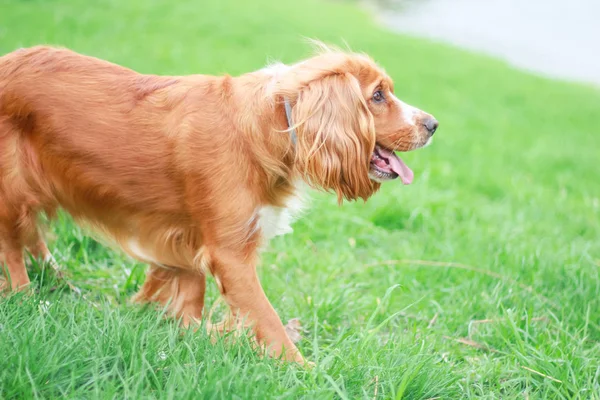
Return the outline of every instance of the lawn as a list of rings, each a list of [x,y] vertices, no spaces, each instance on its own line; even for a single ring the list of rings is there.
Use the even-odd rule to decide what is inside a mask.
[[[256,356],[247,342],[213,344],[203,331],[182,332],[158,311],[129,304],[128,300],[143,281],[144,266],[91,240],[64,215],[49,226],[49,245],[72,283],[82,289],[82,297],[70,292],[36,265],[30,272],[36,292],[30,296],[19,294],[0,300],[0,398],[235,398],[380,399],[531,398],[600,399],[600,90],[578,85],[548,80],[511,69],[501,62],[442,45],[392,34],[354,4],[322,0],[263,0],[173,1],[0,0],[0,53],[39,43],[59,44],[145,72],[165,74],[218,73],[238,74],[259,68],[272,59],[292,62],[311,54],[302,37],[316,38],[367,52],[388,70],[400,98],[434,114],[441,124],[433,146],[403,156],[417,175],[411,187],[389,182],[372,200],[337,206],[335,197],[316,193],[305,216],[294,225],[294,234],[274,239],[264,254],[260,274],[265,290],[283,320],[299,317],[306,331],[298,346],[317,366],[311,371]],[[211,281],[207,301],[210,306],[218,297]]]

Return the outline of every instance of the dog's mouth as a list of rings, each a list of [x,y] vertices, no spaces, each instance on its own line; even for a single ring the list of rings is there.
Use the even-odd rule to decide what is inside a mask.
[[[384,148],[378,144],[376,144],[370,163],[370,178],[377,181],[382,181],[391,180],[400,177],[403,184],[407,185],[412,183],[414,176],[413,171],[391,150]]]

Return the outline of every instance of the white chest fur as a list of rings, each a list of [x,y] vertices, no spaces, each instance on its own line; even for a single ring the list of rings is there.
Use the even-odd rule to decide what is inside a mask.
[[[286,203],[285,207],[264,206],[259,209],[257,213],[258,219],[258,225],[261,231],[264,243],[276,236],[287,234],[292,232],[291,224],[298,218],[304,206],[305,202],[303,196],[306,189],[301,185],[296,185],[296,191],[295,195],[291,196]]]
[[[295,184],[295,194],[288,199],[284,207],[264,206],[257,210],[255,218],[258,218],[258,228],[260,229],[263,243],[264,244],[274,237],[292,232],[291,224],[298,218],[305,204],[304,197],[307,188],[304,182],[298,181]],[[281,63],[275,63],[261,70],[273,77],[266,90],[269,95],[279,76],[288,71],[290,67]]]

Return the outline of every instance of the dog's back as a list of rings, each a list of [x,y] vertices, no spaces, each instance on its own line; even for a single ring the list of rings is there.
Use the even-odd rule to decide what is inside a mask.
[[[111,187],[119,187],[119,198],[113,198],[114,204],[131,203],[140,200],[138,186],[148,187],[173,180],[160,178],[168,169],[168,154],[165,150],[164,123],[165,113],[172,110],[145,106],[145,102],[154,104],[164,97],[157,93],[161,89],[177,83],[177,79],[141,75],[129,69],[95,58],[83,56],[68,50],[45,47],[35,47],[14,52],[0,58],[0,191],[4,194],[5,202],[18,198],[18,203],[43,202],[59,202],[73,214],[77,214],[74,203],[80,206],[96,201],[94,193],[101,191],[104,204],[90,204],[93,209],[105,208],[110,197]],[[147,201],[174,204],[166,193],[173,188],[162,188],[155,199],[143,199],[147,207]],[[86,198],[70,199],[67,195],[74,192],[85,193]],[[86,182],[95,182],[95,187],[88,186]],[[145,171],[139,171],[139,165],[144,165]],[[63,198],[56,198],[57,193],[61,193]],[[135,173],[135,179],[131,179],[130,173]],[[73,185],[79,186],[75,191]]]
[[[52,216],[57,208],[64,208],[73,216],[95,224],[104,233],[116,234],[127,229],[150,211],[160,216],[176,216],[182,211],[183,191],[178,176],[180,171],[174,169],[174,143],[167,135],[175,128],[166,128],[179,108],[185,113],[183,101],[189,85],[176,88],[181,78],[174,78],[144,75],[106,61],[84,56],[68,50],[48,47],[34,47],[13,52],[0,58],[0,251],[6,256],[19,253],[22,247],[33,248],[41,240],[36,221],[40,211]],[[11,279],[19,280],[18,274]]]

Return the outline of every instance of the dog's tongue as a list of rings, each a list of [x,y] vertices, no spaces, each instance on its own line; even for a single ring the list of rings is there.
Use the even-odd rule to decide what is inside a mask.
[[[397,174],[398,174],[404,184],[407,185],[412,183],[414,176],[413,171],[392,151],[379,147],[378,150],[380,154],[388,160],[390,169],[391,169]]]

